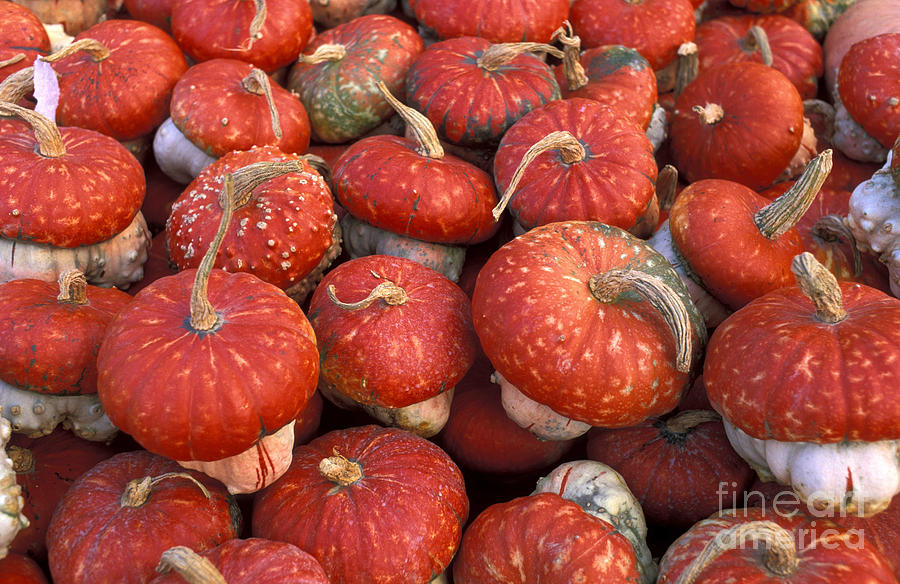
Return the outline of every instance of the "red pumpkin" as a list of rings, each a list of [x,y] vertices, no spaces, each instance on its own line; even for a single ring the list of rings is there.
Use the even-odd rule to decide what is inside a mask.
[[[412,260],[382,255],[372,255],[343,262],[325,276],[310,300],[309,316],[319,344],[320,364],[320,384],[359,403],[394,408],[399,408],[423,401],[453,388],[471,367],[475,355],[476,339],[472,328],[470,302],[464,292],[446,277]],[[376,287],[390,291],[379,297],[372,295]]]
[[[472,582],[522,584],[533,582],[599,582],[620,583],[640,581],[634,547],[612,524],[585,512],[577,503],[564,499],[555,493],[539,493],[490,506],[475,518],[467,528],[453,570],[454,582]]]
[[[620,473],[637,499],[648,522],[661,527],[684,529],[720,509],[723,501],[730,501],[735,494],[742,494],[756,476],[748,464],[731,448],[719,415],[710,410],[681,411],[667,420],[653,419],[628,428],[590,430],[587,446],[588,457],[608,465]]]
[[[670,126],[671,152],[674,164],[689,183],[710,177],[732,180],[754,189],[766,188],[784,171],[800,147],[803,130],[803,105],[801,96],[790,80],[777,70],[759,63],[741,62],[721,65],[700,72],[676,99]]]
[[[837,77],[838,90],[841,101],[851,117],[885,148],[891,148],[900,133],[900,63],[896,57],[900,52],[900,32],[878,35],[861,41],[851,46],[841,62]]]
[[[102,583],[135,584],[147,582],[154,574],[154,569],[162,552],[178,544],[201,551],[236,537],[239,531],[240,515],[234,502],[222,485],[197,473],[186,471],[173,461],[145,451],[135,451],[115,455],[99,463],[76,480],[63,496],[52,517],[47,534],[50,571],[55,584]]]
[[[124,230],[133,221],[141,206],[145,191],[145,180],[142,167],[130,152],[112,138],[94,131],[75,127],[59,128],[42,116],[10,104],[0,104],[0,115],[15,115],[29,120],[32,127],[19,123],[0,135],[0,215],[0,237],[17,238],[60,247],[76,247],[105,241]]]
[[[704,22],[698,26],[694,41],[698,49],[699,67],[701,71],[720,64],[747,61],[764,63],[783,73],[795,86],[804,100],[816,97],[818,90],[818,80],[823,74],[823,54],[821,46],[809,31],[793,20],[779,14],[761,15],[725,16]]]
[[[624,0],[575,0],[571,9],[571,21],[575,31],[581,38],[585,49],[606,45],[622,45],[636,49],[650,64],[654,70],[661,70],[675,60],[678,48],[682,44],[693,40],[696,28],[693,6],[689,0],[645,0],[637,3]]]
[[[11,546],[12,550],[29,556],[43,563],[47,558],[46,532],[56,506],[76,479],[102,461],[114,455],[116,451],[106,444],[85,440],[66,430],[58,429],[50,434],[39,438],[29,438],[20,433],[14,433],[6,449],[6,453],[12,460],[17,482],[21,487],[25,502],[23,512],[29,520],[29,525],[18,533]]]
[[[0,336],[5,340],[0,346],[0,380],[22,389],[56,395],[75,395],[96,393],[97,374],[96,355],[108,325],[115,315],[131,301],[131,295],[114,288],[108,289],[88,285],[83,274],[77,271],[71,271],[61,275],[59,285],[34,279],[21,279],[0,283]]]
[[[689,570],[695,570],[693,581],[698,584],[710,584],[732,578],[737,574],[746,581],[795,583],[845,581],[848,573],[853,573],[853,581],[875,584],[895,582],[891,569],[879,552],[830,520],[801,513],[788,515],[768,512],[756,507],[720,513],[716,516],[697,523],[671,545],[661,560],[659,584],[679,583]],[[767,553],[759,553],[764,546]]]
[[[332,431],[295,450],[291,467],[281,479],[257,495],[254,503],[252,530],[254,536],[290,542],[313,556],[320,562],[331,581],[349,584],[373,582],[424,583],[446,569],[458,546],[469,508],[462,475],[449,456],[431,442],[399,429],[365,426]]]
[[[557,52],[555,48],[531,43],[493,44],[481,37],[459,37],[431,44],[413,63],[406,76],[406,104],[427,115],[441,138],[454,144],[467,145],[495,145],[511,125],[530,111],[560,97],[560,90],[549,66],[532,51]]]
[[[320,175],[301,157],[281,151],[273,145],[229,152],[205,168],[186,188],[173,205],[166,227],[166,244],[172,262],[180,269],[197,268],[214,237],[224,209],[218,204],[209,205],[210,193],[218,192],[224,174],[257,173],[238,193],[232,226],[228,231],[213,265],[231,272],[248,272],[292,294],[302,288],[302,298],[316,283],[303,282],[323,261],[327,267],[339,251],[335,230],[336,216],[333,211],[334,203],[330,190]]]
[[[892,0],[856,0],[838,16],[828,30],[823,43],[825,62],[824,76],[826,89],[833,95],[840,65],[845,55],[855,43],[885,33],[900,33],[900,6]]]
[[[156,27],[141,21],[114,19],[96,24],[76,37],[75,42],[93,40],[90,44],[62,59],[54,59],[52,66],[58,77],[60,94],[57,118],[60,125],[86,128],[106,134],[120,141],[129,141],[148,135],[167,118],[173,87],[189,67],[182,52],[169,35]]]
[[[236,59],[247,62],[269,73],[292,63],[314,34],[311,8],[306,0],[263,0],[255,2],[245,2],[241,0],[184,0],[173,3],[171,18],[172,35],[180,47],[197,63],[217,58]]]
[[[608,427],[628,426],[674,409],[690,379],[689,362],[700,354],[706,328],[673,268],[657,251],[622,230],[601,223],[569,221],[536,227],[506,244],[494,253],[479,273],[472,301],[474,326],[486,355],[503,376],[530,399],[548,406],[564,416],[593,425]],[[681,314],[677,343],[666,320],[643,296],[623,293],[618,270],[628,270],[634,280],[643,272],[662,282],[672,292],[670,309]]]
[[[654,189],[657,169],[652,146],[640,127],[617,111],[591,99],[571,98],[554,101],[526,115],[512,126],[503,137],[494,159],[494,175],[497,186],[509,200],[510,212],[525,230],[552,222],[572,220],[597,221],[628,230],[638,228],[644,215],[653,215],[651,224],[656,225]],[[555,132],[568,132],[569,136],[548,142],[547,136]],[[527,155],[539,154],[522,170],[521,165]],[[514,185],[514,177],[518,171],[522,173]]]
[[[191,574],[202,574],[212,581],[213,575],[230,584],[256,584],[262,582],[269,584],[329,584],[328,577],[315,559],[292,544],[257,538],[229,540],[198,554],[182,546],[173,548],[163,553],[157,571],[164,574],[150,580],[150,584],[183,584],[184,580],[191,581]]]
[[[147,22],[161,29],[171,35],[171,14],[177,0],[124,0],[123,4],[127,13],[134,19]]]
[[[48,580],[44,574],[39,564],[26,556],[15,553],[10,553],[0,560],[0,584],[49,584]]]
[[[409,0],[410,13],[422,26],[433,31],[440,40],[465,36],[475,36],[484,38],[493,43],[516,42],[550,42],[553,33],[569,15],[569,0]]]
[[[424,42],[412,26],[394,17],[385,15],[366,15],[318,34],[304,49],[299,61],[291,67],[285,86],[300,97],[309,114],[313,135],[317,142],[340,143],[356,139],[373,130],[393,115],[394,111],[376,87],[377,81],[382,81],[394,95],[402,95],[405,77],[411,64],[424,49]]]
[[[30,9],[12,2],[2,2],[0,6],[0,81],[15,72],[30,66],[38,56],[49,54],[51,47],[47,33],[38,17]]]

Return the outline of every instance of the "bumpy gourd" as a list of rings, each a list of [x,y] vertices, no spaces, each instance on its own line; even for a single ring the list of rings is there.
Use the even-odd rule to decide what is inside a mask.
[[[5,447],[11,435],[10,423],[4,418],[0,417],[0,559],[6,556],[11,543],[20,530],[28,526],[29,522],[21,512],[24,505],[24,499],[21,493],[21,488],[16,481],[16,473],[13,468],[12,460],[6,454]]]

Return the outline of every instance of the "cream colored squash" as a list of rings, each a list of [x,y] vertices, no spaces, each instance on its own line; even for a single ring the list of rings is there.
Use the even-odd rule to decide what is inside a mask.
[[[375,419],[388,426],[404,429],[425,438],[433,437],[441,431],[448,421],[454,392],[453,388],[431,398],[400,408],[390,408],[378,406],[362,405],[362,409]]]
[[[155,160],[163,173],[176,182],[187,185],[208,165],[217,159],[209,155],[188,140],[169,117],[157,129],[153,139],[152,148]]]
[[[97,394],[55,396],[19,389],[0,380],[0,415],[9,422],[13,431],[25,434],[33,439],[50,434],[59,425],[80,437],[91,441],[106,442],[112,439],[118,431],[106,415]]]
[[[818,444],[803,442],[785,442],[774,440],[761,440],[750,436],[723,418],[727,436],[734,450],[747,461],[763,481],[774,481],[790,486],[812,512],[821,511],[823,516],[834,517],[845,514],[873,515],[887,508],[894,496],[900,492],[900,440],[887,440],[875,442],[843,442],[831,444]]]
[[[294,429],[295,421],[291,421],[276,432],[265,436],[249,449],[236,455],[218,461],[177,461],[180,465],[186,468],[199,471],[222,482],[230,494],[245,494],[257,492],[278,479],[287,471],[292,461],[292,451],[294,443]]]
[[[527,430],[542,440],[555,441],[567,440],[579,437],[590,430],[590,425],[564,416],[554,411],[548,406],[531,399],[506,380],[498,370],[491,375],[491,381],[501,386],[501,399],[503,407],[508,417],[518,425]]]
[[[144,274],[143,268],[149,256],[151,241],[150,233],[143,215],[139,212],[127,228],[107,241],[74,248],[64,248],[14,239],[0,238],[0,282],[29,278],[55,282],[62,273],[69,270],[78,270],[84,273],[88,283],[96,286],[125,288],[142,279]]]
[[[0,559],[5,557],[13,540],[20,531],[29,525],[27,518],[22,514],[24,499],[21,493],[21,488],[16,481],[16,473],[13,467],[13,462],[6,454],[5,448],[11,436],[11,426],[5,418],[0,417]]]

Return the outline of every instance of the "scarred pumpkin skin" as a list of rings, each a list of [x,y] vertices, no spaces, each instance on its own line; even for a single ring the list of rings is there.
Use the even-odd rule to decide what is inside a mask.
[[[113,19],[96,24],[76,37],[76,41],[87,38],[97,41],[109,50],[108,58],[98,59],[82,50],[51,65],[59,78],[60,97],[57,118],[60,125],[87,128],[106,134],[120,141],[129,141],[148,135],[168,117],[169,102],[174,85],[189,67],[181,50],[171,37],[153,25],[133,20]]]
[[[29,127],[23,124],[15,124],[20,131],[4,131],[0,137],[0,190],[4,195],[0,200],[0,236],[50,244],[59,247],[77,247],[107,240],[127,228],[141,207],[146,188],[143,169],[132,154],[112,138],[91,130],[74,127],[60,128],[65,154],[59,157],[43,157],[37,150],[38,144]]]
[[[588,79],[588,85],[574,90],[570,89],[563,64],[557,65],[554,70],[563,98],[579,97],[596,100],[623,114],[645,130],[649,124],[658,97],[656,76],[648,61],[635,49],[621,45],[603,45],[582,51],[580,62]]]
[[[264,95],[252,92],[243,82],[255,68],[251,65],[236,59],[217,58],[194,65],[182,75],[174,87],[170,109],[172,121],[188,140],[209,156],[218,158],[234,150],[247,150],[253,146],[273,145],[285,152],[300,154],[306,153],[310,139],[310,124],[306,110],[298,98],[270,79],[269,84],[281,131],[280,139],[274,132],[268,101]]]
[[[803,104],[799,92],[785,75],[760,63],[742,62],[719,65],[701,72],[676,99],[670,125],[671,153],[675,165],[688,183],[708,178],[729,179],[755,189],[767,188],[786,168],[800,146],[803,127]],[[708,123],[692,108],[697,107],[709,109],[710,104],[718,104],[724,113],[720,121]]]
[[[431,398],[454,387],[470,368],[474,360],[477,341],[472,328],[470,302],[465,293],[450,280],[412,260],[381,255],[373,255],[343,262],[325,276],[310,299],[309,318],[319,344],[320,366],[320,383],[361,404],[400,408]],[[364,299],[382,282],[390,282],[405,290],[410,299],[401,304],[391,305],[382,300],[352,311],[334,304],[326,292],[333,285],[335,298],[345,303],[354,303]]]
[[[211,272],[208,288],[209,299],[222,322],[212,333],[200,333],[190,326],[190,295],[196,270],[188,269],[170,277],[161,278],[139,292],[109,326],[98,355],[98,394],[110,419],[147,449],[176,460],[219,460],[243,452],[255,444],[261,435],[273,432],[297,417],[314,390],[318,373],[318,357],[314,333],[300,307],[277,288],[248,273]],[[266,368],[241,356],[250,354],[268,360]],[[190,404],[223,404],[216,412]],[[165,423],[167,431],[160,434],[159,425]],[[154,384],[135,380],[158,380]]]
[[[288,65],[295,59],[314,34],[312,12],[306,0],[266,0],[265,20],[256,38],[250,39],[250,27],[256,15],[256,3],[232,0],[180,0],[173,3],[171,18],[172,35],[180,47],[196,62],[219,58],[232,58],[248,62],[269,73]]]
[[[645,271],[666,283],[684,303],[690,322],[693,355],[700,354],[706,327],[670,263],[648,245],[618,228],[595,222],[557,222],[535,228],[503,246],[491,256],[478,275],[472,301],[474,326],[486,355],[501,374],[525,395],[570,418],[597,426],[622,427],[673,410],[690,380],[690,374],[675,370],[675,341],[661,314],[640,296],[622,292],[613,303],[600,302],[592,294],[588,285],[592,277],[619,268]]]
[[[385,15],[366,15],[318,34],[303,50],[304,56],[312,55],[321,45],[334,44],[343,46],[347,55],[339,60],[310,64],[299,61],[291,67],[285,86],[300,97],[309,115],[313,136],[316,141],[330,143],[342,143],[358,138],[388,119],[395,112],[375,86],[376,81],[383,81],[392,94],[402,99],[405,77],[411,64],[424,49],[424,41],[412,26],[394,17]]]
[[[0,29],[3,33],[0,42],[0,63],[7,62],[0,66],[0,81],[15,72],[30,66],[39,55],[47,55],[50,51],[50,40],[41,22],[33,12],[24,6],[11,2],[3,2],[0,6]],[[18,61],[9,62],[21,54],[24,58]]]
[[[96,393],[97,374],[96,355],[108,325],[115,315],[131,301],[131,295],[119,290],[87,286],[85,305],[57,300],[61,288],[58,284],[32,279],[20,279],[0,284],[0,338],[5,339],[0,345],[0,379],[21,389],[56,395],[75,395]]]
[[[431,121],[441,138],[458,145],[495,145],[511,125],[530,111],[560,97],[560,90],[549,66],[535,54],[522,54],[495,69],[489,69],[481,65],[479,60],[492,44],[488,40],[478,37],[459,37],[432,44],[418,57],[409,69],[406,79],[407,104],[425,114]]]
[[[476,517],[466,530],[453,570],[454,581],[462,583],[497,584],[527,584],[533,582],[565,582],[581,584],[600,582],[615,584],[640,581],[634,550],[630,542],[609,523],[585,512],[577,503],[564,499],[555,493],[540,493],[492,505]]]
[[[844,308],[850,316],[832,325],[815,319],[816,309],[795,285],[768,293],[732,315],[716,328],[710,340],[704,367],[704,379],[711,404],[728,420],[734,421],[747,434],[758,439],[822,444],[844,442],[874,442],[900,439],[900,403],[891,397],[900,385],[900,362],[897,358],[897,348],[900,344],[900,300],[867,286],[850,282],[840,282]],[[763,366],[747,356],[768,355],[767,362]],[[806,404],[798,413],[796,404]]]
[[[315,557],[324,568],[331,581],[352,584],[379,582],[387,584],[422,584],[446,569],[458,546],[469,509],[462,474],[447,454],[431,442],[402,430],[371,425],[332,431],[295,450],[291,467],[281,479],[257,495],[254,502],[252,535],[292,543]],[[362,466],[362,477],[344,486],[325,478],[319,469],[321,460],[339,455]]]
[[[445,39],[466,36],[478,36],[494,43],[511,42],[550,42],[553,33],[569,15],[570,0],[409,0],[409,6],[416,20],[423,26],[434,31],[438,38]]]
[[[838,90],[841,101],[851,117],[885,148],[891,148],[900,133],[900,63],[897,58],[900,48],[900,32],[883,34],[858,42],[850,47],[840,65],[837,78]]]
[[[47,534],[50,570],[54,583],[137,584],[146,582],[153,576],[161,553],[174,545],[185,545],[200,552],[237,536],[240,526],[240,513],[234,501],[220,484],[195,472],[187,471],[171,460],[145,451],[135,451],[115,455],[99,463],[76,480],[62,498],[53,515]],[[151,485],[149,498],[140,506],[123,505],[123,495],[130,481],[159,477],[167,473],[189,473],[193,480],[180,476],[168,476]],[[206,494],[195,482],[203,483]]]
[[[657,168],[652,145],[639,126],[618,111],[591,99],[570,98],[555,101],[526,115],[510,128],[503,137],[494,159],[494,176],[499,192],[506,192],[516,170],[529,148],[553,131],[569,131],[582,145],[586,153],[583,159],[570,164],[563,160],[557,148],[541,153],[526,169],[507,208],[525,230],[557,221],[577,220],[601,222],[624,229],[632,229],[647,211],[655,194],[654,186],[657,175]]]

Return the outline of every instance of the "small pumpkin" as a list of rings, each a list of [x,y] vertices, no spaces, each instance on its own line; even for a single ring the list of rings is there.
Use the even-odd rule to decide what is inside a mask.
[[[840,100],[852,118],[860,124],[866,132],[886,148],[890,148],[900,134],[900,65],[894,57],[900,52],[900,32],[880,34],[858,42],[850,47],[841,62],[837,77],[837,89],[840,95]]]

